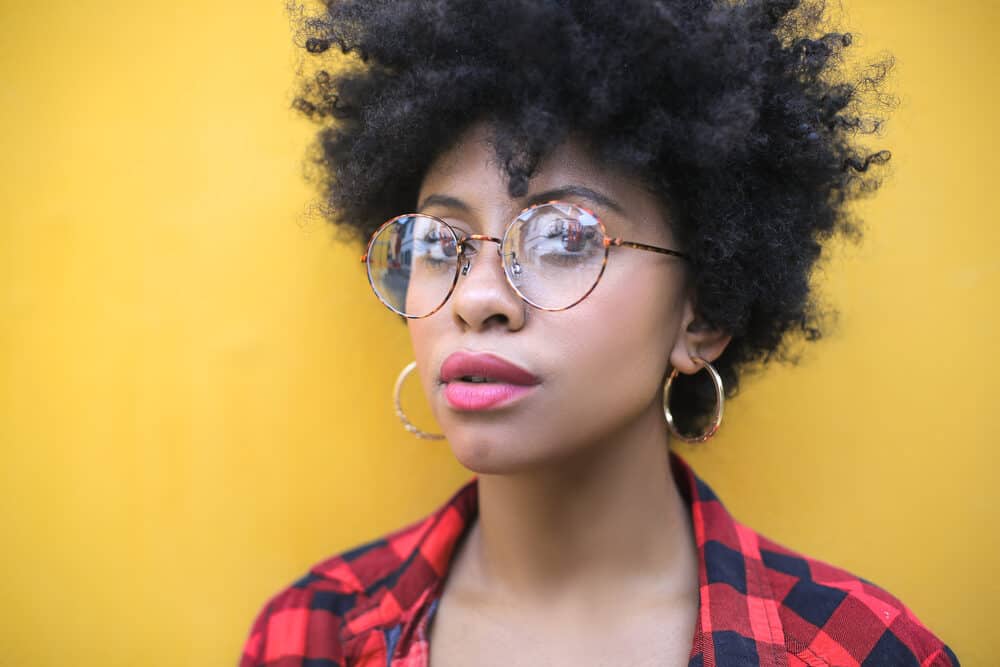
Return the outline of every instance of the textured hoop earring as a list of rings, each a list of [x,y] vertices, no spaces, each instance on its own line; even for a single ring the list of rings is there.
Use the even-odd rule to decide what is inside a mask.
[[[413,361],[403,368],[396,380],[393,393],[394,408],[397,416],[400,420],[407,431],[419,438],[433,440],[441,440],[445,438],[445,435],[426,432],[415,426],[408,418],[402,409],[400,395],[403,384],[408,376],[416,367],[416,361]]]
[[[669,427],[673,435],[684,442],[697,443],[707,441],[716,433],[722,421],[724,401],[724,393],[722,380],[719,374],[709,362],[700,356],[693,356],[692,359],[700,361],[703,367],[708,370],[715,387],[717,407],[711,425],[703,434],[693,437],[689,437],[682,434],[676,428],[673,417],[669,408],[669,394],[672,383],[679,371],[674,367],[664,386],[663,410]]]

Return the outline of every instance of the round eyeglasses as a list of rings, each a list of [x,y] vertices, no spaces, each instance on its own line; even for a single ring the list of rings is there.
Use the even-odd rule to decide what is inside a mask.
[[[566,310],[579,303],[593,291],[605,270],[611,246],[622,246],[690,259],[688,255],[678,251],[608,236],[604,225],[594,213],[580,206],[566,202],[552,201],[527,207],[507,226],[502,239],[483,235],[461,233],[439,218],[424,214],[404,214],[386,221],[372,235],[361,261],[366,263],[369,282],[377,297],[392,311],[407,318],[418,319],[432,315],[440,309],[452,294],[460,276],[469,273],[472,257],[478,253],[477,242],[491,241],[497,244],[507,282],[519,297],[535,308],[548,311]]]

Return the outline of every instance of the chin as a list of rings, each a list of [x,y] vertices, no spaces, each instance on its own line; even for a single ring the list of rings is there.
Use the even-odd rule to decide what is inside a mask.
[[[463,467],[476,474],[491,475],[500,475],[511,474],[531,465],[521,457],[513,456],[511,451],[500,443],[476,438],[457,440],[448,439],[454,456]]]
[[[540,456],[540,450],[528,446],[524,438],[509,434],[500,434],[489,428],[460,427],[446,430],[447,439],[453,454],[460,464],[473,473],[487,475],[506,475],[513,474],[544,465],[546,460]]]
[[[579,441],[574,447],[569,445],[573,440],[566,441],[551,434],[532,433],[536,437],[527,437],[524,433],[501,427],[497,428],[479,424],[456,426],[446,430],[447,439],[453,454],[462,466],[474,473],[486,475],[510,475],[564,465],[577,454],[585,449]],[[557,447],[562,442],[562,448]]]

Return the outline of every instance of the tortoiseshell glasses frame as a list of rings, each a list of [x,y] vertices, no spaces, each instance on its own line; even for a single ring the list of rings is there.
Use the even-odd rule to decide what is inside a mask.
[[[369,284],[378,299],[392,311],[408,319],[421,319],[433,315],[445,305],[456,287],[459,275],[466,275],[470,269],[471,261],[467,254],[467,242],[472,241],[492,242],[497,244],[497,251],[504,266],[504,275],[509,287],[525,302],[536,309],[552,312],[567,310],[578,304],[593,292],[605,272],[610,248],[615,247],[625,247],[678,257],[691,262],[691,255],[675,250],[610,236],[603,222],[595,213],[578,204],[556,200],[527,206],[512,220],[507,224],[502,238],[479,234],[465,234],[438,217],[422,213],[412,213],[396,216],[381,224],[372,234],[360,262],[365,263]],[[567,206],[578,209],[593,218],[600,233],[603,250],[602,263],[593,283],[584,294],[568,305],[557,307],[547,307],[537,303],[522,292],[511,278],[511,269],[502,249],[506,246],[511,231],[517,222],[536,209],[554,206]],[[403,312],[387,301],[376,287],[372,275],[371,258],[376,241],[384,229],[407,217],[420,217],[429,218],[449,230],[454,237],[454,243],[457,250],[455,272],[447,293],[439,304],[428,313],[421,315],[414,315]],[[479,251],[469,246],[472,250],[471,256]]]

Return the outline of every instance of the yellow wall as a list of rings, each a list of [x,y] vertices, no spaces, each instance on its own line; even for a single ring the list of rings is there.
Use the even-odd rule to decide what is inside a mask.
[[[106,2],[4,3],[0,8],[0,373],[0,665],[232,665],[258,606],[315,560],[418,518],[441,502],[468,476],[444,446],[409,439],[389,412],[392,380],[409,357],[406,330],[370,296],[354,250],[334,245],[325,226],[300,215],[310,193],[300,179],[300,159],[312,128],[288,110],[295,56],[281,2]],[[988,615],[999,605],[996,428],[1000,246],[993,179],[996,154],[996,4],[984,1],[845,0],[850,21],[868,52],[890,49],[900,60],[895,82],[903,102],[885,138],[895,154],[893,178],[880,197],[865,206],[871,225],[866,246],[841,253],[829,269],[826,291],[843,312],[839,333],[812,349],[798,368],[773,368],[729,404],[721,436],[689,459],[738,516],[767,535],[877,581],[905,601],[972,666],[993,663]]]

